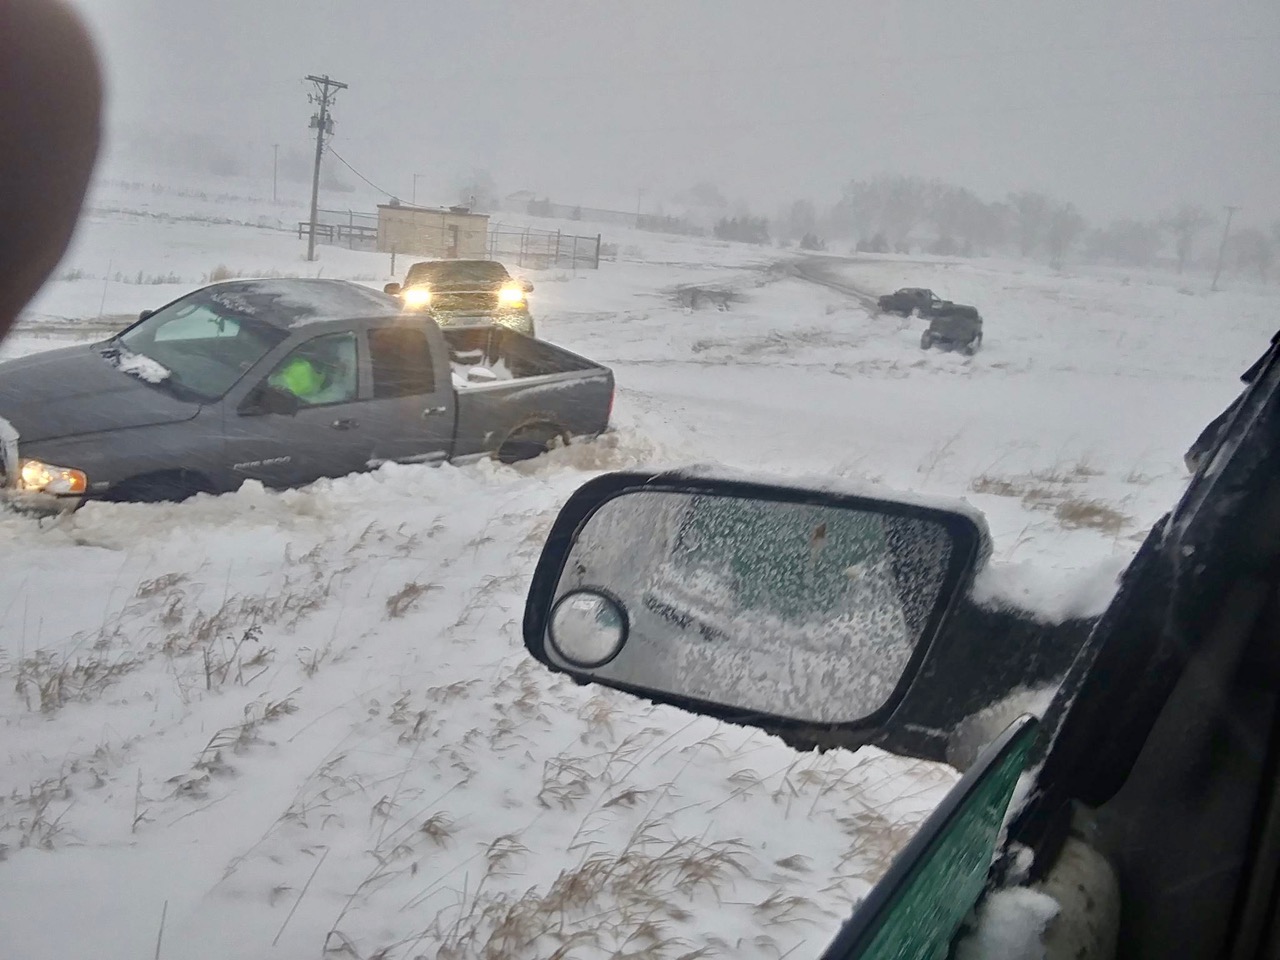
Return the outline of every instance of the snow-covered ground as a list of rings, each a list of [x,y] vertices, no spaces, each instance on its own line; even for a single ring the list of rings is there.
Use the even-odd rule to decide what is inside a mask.
[[[910,283],[980,307],[987,321],[984,348],[974,359],[919,350],[920,321],[871,316],[837,292],[795,279],[769,250],[607,231],[621,255],[598,271],[528,273],[541,335],[614,367],[619,387],[614,433],[521,466],[395,467],[280,494],[255,488],[180,505],[94,505],[56,524],[0,517],[10,548],[0,570],[0,719],[0,869],[5,956],[127,958],[160,957],[403,957],[814,956],[956,775],[948,768],[865,751],[797,754],[770,737],[558,679],[525,656],[518,629],[525,587],[544,534],[564,498],[599,470],[699,461],[777,473],[878,481],[892,488],[966,498],[988,515],[997,563],[982,585],[987,596],[1023,598],[1050,617],[1097,607],[1145,530],[1186,484],[1181,454],[1202,425],[1237,393],[1237,378],[1274,332],[1276,297],[1265,290],[1208,294],[1164,278],[1057,272],[1027,264],[884,260],[835,264],[847,280],[879,291]],[[289,231],[265,228],[298,219],[248,187],[169,192],[101,183],[71,254],[2,354],[12,356],[60,345],[179,295],[214,272],[323,275],[379,284],[390,278],[388,257],[324,247],[313,265]],[[734,293],[726,308],[688,306],[690,286]]]

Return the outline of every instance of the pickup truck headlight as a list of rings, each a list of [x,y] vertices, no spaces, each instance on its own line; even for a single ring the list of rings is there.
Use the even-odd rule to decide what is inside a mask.
[[[430,288],[418,286],[419,287],[411,287],[403,291],[402,296],[403,303],[410,308],[419,309],[429,305],[432,298],[432,294]]]
[[[34,459],[23,459],[20,464],[18,480],[18,489],[27,492],[39,492],[53,494],[84,494],[87,489],[87,478],[84,472],[70,468],[48,464]]]
[[[500,288],[498,295],[498,300],[501,305],[512,306],[523,304],[525,300],[525,292],[519,284],[507,284]]]

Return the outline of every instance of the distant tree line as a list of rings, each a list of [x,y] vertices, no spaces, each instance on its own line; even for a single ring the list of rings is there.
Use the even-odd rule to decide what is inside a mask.
[[[1042,258],[1058,266],[1070,259],[1137,267],[1149,266],[1164,258],[1180,273],[1193,264],[1212,261],[1218,250],[1208,231],[1221,226],[1219,218],[1200,205],[1186,204],[1149,221],[1122,217],[1105,224],[1090,224],[1074,205],[1033,190],[1016,191],[999,200],[985,200],[968,189],[940,181],[904,175],[885,175],[848,182],[834,203],[822,211],[811,200],[797,200],[778,217],[778,240],[813,249],[840,240],[865,253],[922,252],[953,256],[1012,254],[1025,258]],[[1228,269],[1252,273],[1265,282],[1280,250],[1280,219],[1267,230],[1245,226],[1233,227],[1224,257]]]
[[[1118,218],[1103,224],[1090,224],[1074,204],[1035,190],[1021,190],[995,200],[984,199],[967,188],[942,181],[907,175],[885,174],[847,182],[836,200],[824,208],[809,199],[797,199],[771,219],[754,214],[741,200],[733,204],[715,184],[703,180],[673,199],[686,208],[679,216],[636,212],[635,223],[640,230],[702,236],[706,227],[717,239],[757,244],[797,245],[804,250],[847,249],[875,253],[927,253],[945,256],[1011,255],[1061,265],[1071,260],[1139,268],[1165,262],[1180,274],[1192,266],[1211,267],[1217,255],[1223,221],[1212,211],[1190,202],[1151,219]],[[1280,251],[1279,218],[1267,229],[1234,222],[1224,253],[1224,264],[1229,271],[1251,274],[1266,283]],[[461,192],[476,196],[478,209],[492,209],[486,201],[495,195],[491,179],[481,171],[474,174]],[[549,200],[528,203],[530,214],[550,216],[553,211]]]

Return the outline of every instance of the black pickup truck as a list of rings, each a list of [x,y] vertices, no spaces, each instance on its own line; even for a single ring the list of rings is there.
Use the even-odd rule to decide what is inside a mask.
[[[0,443],[4,456],[4,500],[35,509],[69,509],[88,499],[177,500],[198,492],[232,491],[251,478],[273,487],[288,487],[374,468],[385,462],[439,462],[493,455],[506,462],[537,456],[558,440],[598,434],[608,427],[615,384],[610,370],[551,344],[490,324],[443,329],[427,314],[404,311],[397,299],[355,284],[326,279],[235,280],[204,287],[140,318],[138,322],[104,342],[54,350],[0,364]]]
[[[472,322],[487,322],[512,328],[531,337],[535,335],[534,323],[529,310],[527,295],[534,289],[530,281],[513,279],[501,262],[485,260],[437,260],[415,263],[410,267],[403,284],[389,283],[384,288],[384,292],[399,299],[406,309],[429,312],[441,326]]]

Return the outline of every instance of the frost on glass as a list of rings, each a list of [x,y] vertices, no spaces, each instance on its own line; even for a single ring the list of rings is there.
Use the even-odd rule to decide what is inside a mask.
[[[603,505],[587,522],[569,556],[557,594],[581,587],[601,587],[620,599],[633,625],[629,639],[616,659],[594,672],[601,677],[741,708],[820,722],[851,721],[869,715],[885,704],[900,679],[937,602],[953,548],[947,530],[936,522],[825,506],[646,491],[624,495]]]

